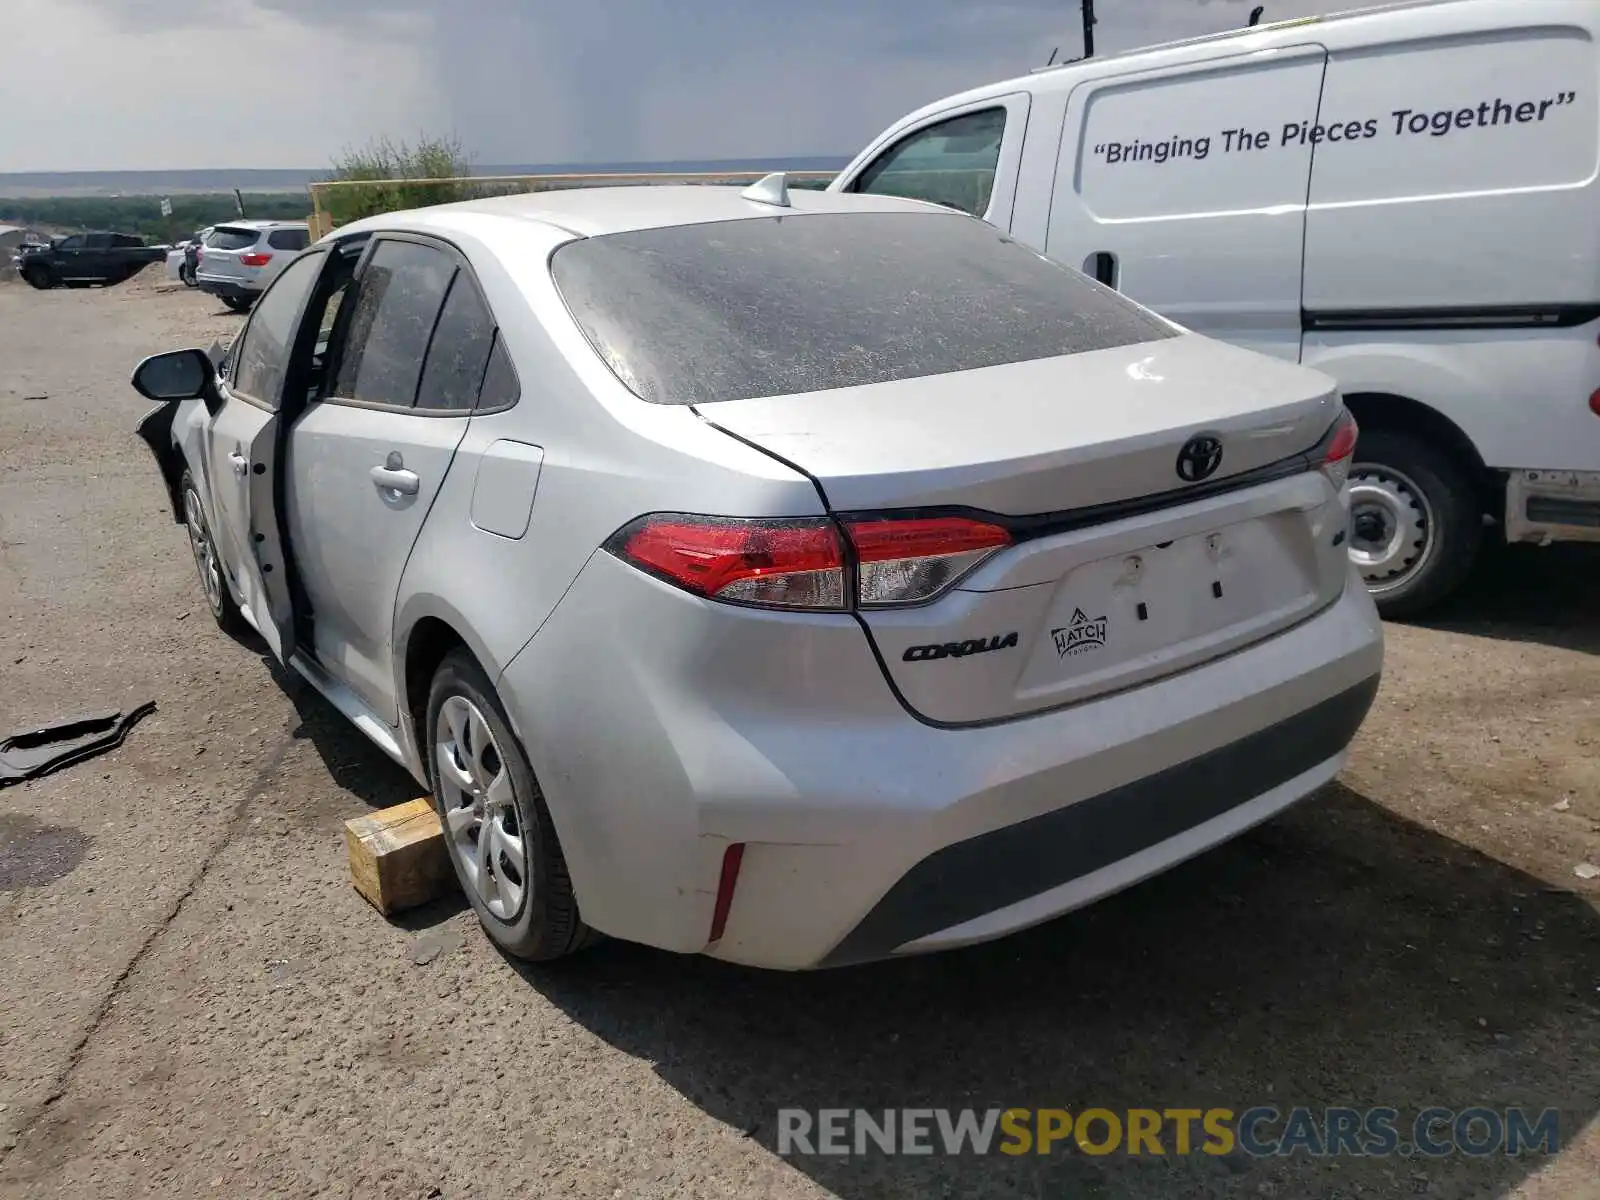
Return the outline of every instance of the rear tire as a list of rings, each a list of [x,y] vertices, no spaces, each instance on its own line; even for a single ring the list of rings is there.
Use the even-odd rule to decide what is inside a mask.
[[[31,264],[25,270],[24,277],[31,286],[39,290],[47,290],[55,286],[56,282],[53,273],[48,266],[41,264]]]
[[[456,650],[446,657],[434,676],[426,709],[425,750],[435,806],[444,829],[446,845],[459,882],[490,938],[509,955],[529,961],[551,960],[571,954],[595,939],[581,918],[555,828],[531,768],[485,672],[465,650]]]
[[[215,622],[228,636],[238,639],[248,636],[251,631],[229,589],[222,564],[192,475],[186,470],[181,480],[180,491],[183,498],[185,523],[205,599]]]
[[[1362,574],[1383,618],[1390,619],[1417,615],[1439,603],[1458,588],[1471,571],[1483,542],[1483,519],[1469,473],[1455,459],[1411,434],[1380,428],[1360,431],[1351,472],[1351,556]]]
[[[222,301],[232,311],[238,313],[247,313],[254,303],[254,297],[245,297],[223,296]]]

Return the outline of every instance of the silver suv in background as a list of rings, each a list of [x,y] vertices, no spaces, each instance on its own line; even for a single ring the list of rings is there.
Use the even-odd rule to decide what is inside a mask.
[[[304,222],[241,220],[216,226],[207,235],[198,253],[194,276],[199,289],[217,296],[234,311],[246,311],[292,259],[310,244],[309,226]]]

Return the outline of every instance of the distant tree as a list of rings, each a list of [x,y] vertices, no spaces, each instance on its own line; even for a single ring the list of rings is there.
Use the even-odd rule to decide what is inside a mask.
[[[0,198],[0,223],[76,231],[110,231],[140,234],[152,241],[178,241],[199,228],[236,218],[235,198],[230,194],[182,194],[171,196],[172,217],[161,216],[159,196],[88,196]],[[303,193],[245,193],[245,208],[251,219],[302,220],[307,213],[307,200]]]
[[[422,136],[414,145],[383,137],[358,148],[346,147],[334,160],[329,181],[359,182],[372,181],[372,187],[342,187],[323,191],[324,207],[340,224],[378,213],[455,201],[470,196],[470,185],[454,182],[472,176],[472,164],[458,138]],[[386,181],[421,180],[447,181],[423,184],[382,182]]]

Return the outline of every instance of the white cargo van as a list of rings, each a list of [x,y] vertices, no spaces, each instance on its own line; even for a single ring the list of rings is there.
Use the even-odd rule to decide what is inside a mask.
[[[1193,330],[1318,368],[1338,380],[1362,429],[1352,487],[1351,554],[1387,615],[1414,613],[1442,598],[1466,576],[1491,518],[1512,542],[1600,539],[1600,0],[1423,0],[1317,19],[1291,21],[1056,67],[952,97],[903,118],[873,142],[832,184],[832,189],[913,196],[968,210]]]

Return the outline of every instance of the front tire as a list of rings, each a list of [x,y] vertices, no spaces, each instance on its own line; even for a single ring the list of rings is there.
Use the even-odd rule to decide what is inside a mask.
[[[1349,480],[1351,496],[1351,554],[1384,618],[1415,616],[1441,602],[1460,586],[1472,569],[1483,541],[1483,520],[1469,474],[1452,458],[1415,436],[1380,428],[1360,433]]]
[[[197,488],[190,473],[185,471],[181,483],[185,523],[204,595],[210,612],[218,626],[230,636],[239,639],[249,634],[249,628],[229,590],[218,551],[207,521]]]
[[[429,775],[449,854],[459,882],[490,938],[509,955],[531,961],[558,959],[583,947],[593,937],[582,921],[554,826],[532,771],[487,676],[471,656],[461,649],[448,655],[436,672],[430,692],[425,725]]]
[[[24,276],[27,282],[34,288],[40,290],[48,290],[55,285],[55,280],[52,272],[49,267],[43,264],[31,264],[25,269]]]

